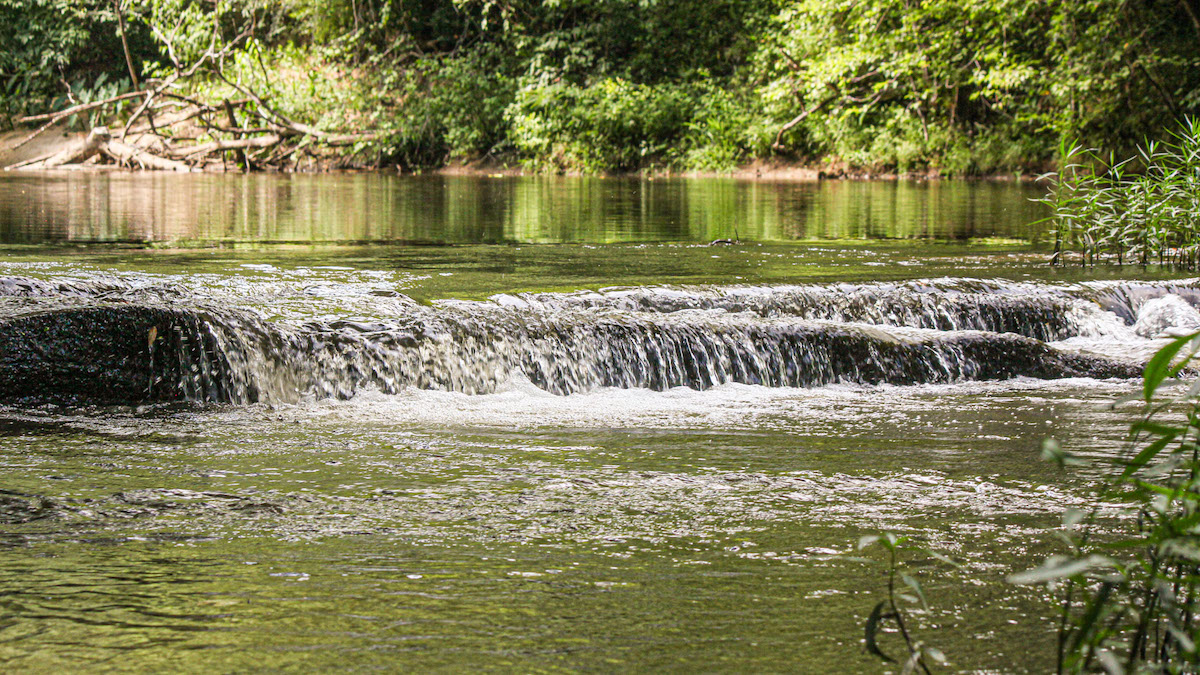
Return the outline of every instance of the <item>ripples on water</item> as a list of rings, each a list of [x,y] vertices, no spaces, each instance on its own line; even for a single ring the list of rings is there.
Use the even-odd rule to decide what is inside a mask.
[[[0,663],[8,670],[248,671],[335,670],[874,671],[860,644],[862,622],[885,586],[880,569],[847,559],[854,541],[883,527],[910,534],[966,563],[958,572],[919,555],[910,564],[933,603],[917,628],[961,669],[1044,672],[1053,639],[1040,591],[1006,585],[1002,577],[1043,559],[1063,507],[1082,502],[1098,468],[1064,476],[1038,459],[1041,439],[1051,435],[1099,460],[1119,451],[1132,410],[1111,409],[1163,334],[1197,326],[1196,281],[1129,281],[1109,270],[1046,269],[1037,252],[1038,187],[1021,184],[567,180],[359,176],[167,176],[119,173],[16,177],[0,181],[0,237],[10,254],[0,265],[0,321],[25,323],[0,352],[69,366],[27,372],[22,401],[0,406]],[[44,337],[57,331],[72,338],[57,352]],[[399,241],[453,245],[423,247],[363,245]],[[740,238],[743,246],[708,247],[717,238]],[[98,241],[145,248],[83,247]]]
[[[920,628],[962,668],[1040,669],[1053,639],[1037,591],[1004,585],[1003,575],[1035,563],[1050,550],[1045,533],[1066,506],[1081,504],[1094,472],[1064,477],[1038,461],[1040,439],[1052,434],[1101,458],[1118,451],[1131,413],[1105,405],[1137,387],[1133,375],[1162,335],[1199,326],[1197,281],[1070,283],[936,278],[882,283],[650,286],[568,292],[505,293],[474,300],[413,301],[423,281],[405,273],[320,265],[304,268],[236,267],[236,274],[100,271],[87,264],[9,265],[0,298],[6,320],[100,307],[137,320],[139,308],[188,314],[199,348],[176,353],[178,386],[146,388],[214,402],[132,400],[105,406],[69,396],[5,407],[0,415],[0,547],[0,660],[25,671],[84,666],[142,670],[344,668],[646,669],[826,670],[820,663],[872,668],[857,642],[862,619],[884,586],[879,571],[844,558],[858,536],[885,527],[912,534],[967,563],[959,572],[920,557],[912,564],[934,601]],[[148,349],[145,327],[135,321],[129,354]]]

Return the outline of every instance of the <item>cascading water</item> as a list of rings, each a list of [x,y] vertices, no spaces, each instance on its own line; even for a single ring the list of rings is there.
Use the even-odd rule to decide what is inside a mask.
[[[889,284],[700,288],[638,288],[579,293],[503,295],[484,301],[442,301],[429,308],[373,289],[377,302],[356,302],[353,309],[373,316],[344,316],[312,311],[320,320],[268,319],[263,307],[238,309],[175,285],[136,286],[115,280],[51,282],[7,277],[0,280],[0,390],[8,400],[95,402],[173,401],[288,402],[304,398],[349,397],[367,388],[393,393],[407,387],[485,394],[521,377],[554,394],[570,394],[602,387],[665,389],[682,386],[700,390],[730,382],[778,387],[810,387],[834,383],[907,384],[1031,377],[1137,377],[1155,335],[1200,328],[1197,282],[1049,284],[940,279]]]

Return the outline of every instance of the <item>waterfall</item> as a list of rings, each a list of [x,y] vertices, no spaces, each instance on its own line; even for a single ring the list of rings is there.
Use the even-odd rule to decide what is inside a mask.
[[[432,306],[380,301],[380,315],[301,321],[270,320],[260,311],[188,297],[187,289],[134,287],[116,282],[49,282],[0,278],[0,400],[89,402],[204,401],[238,404],[352,396],[366,388],[391,393],[410,387],[488,394],[517,377],[555,394],[567,395],[602,387],[665,389],[682,386],[700,390],[730,382],[778,387],[813,387],[836,383],[900,385],[1013,378],[1137,378],[1145,360],[1132,353],[1095,353],[1069,345],[1075,337],[1106,337],[1148,345],[1155,335],[1200,327],[1200,289],[1195,281],[1160,283],[1097,282],[1069,285],[983,280],[934,279],[893,283],[755,287],[641,288],[496,296],[486,301],[442,301]]]

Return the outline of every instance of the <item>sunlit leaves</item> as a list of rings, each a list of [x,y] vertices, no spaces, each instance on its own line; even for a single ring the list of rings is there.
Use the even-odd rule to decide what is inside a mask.
[[[1104,154],[1064,142],[1059,151],[1060,171],[1049,175],[1051,191],[1043,201],[1052,209],[1049,217],[1058,252],[1077,251],[1081,264],[1089,265],[1104,261],[1141,264],[1162,263],[1190,269],[1200,265],[1200,128],[1191,118],[1171,131],[1172,138],[1166,142],[1148,141],[1137,147],[1135,154],[1121,160],[1113,153]],[[1178,344],[1147,369],[1146,392],[1175,374],[1167,367],[1182,346]],[[1053,262],[1066,263],[1066,258],[1061,255]]]

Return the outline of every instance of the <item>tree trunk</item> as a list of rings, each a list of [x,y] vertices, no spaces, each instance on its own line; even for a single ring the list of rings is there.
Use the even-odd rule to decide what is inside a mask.
[[[101,126],[94,128],[86,138],[75,142],[55,153],[26,162],[8,167],[9,169],[26,170],[35,170],[59,167],[67,164],[80,163],[97,154],[110,140],[111,136],[107,127]]]

